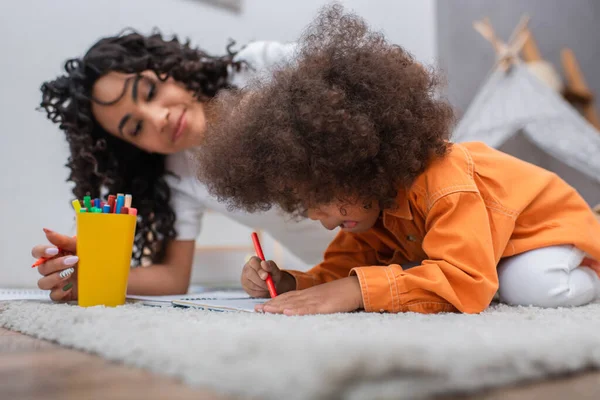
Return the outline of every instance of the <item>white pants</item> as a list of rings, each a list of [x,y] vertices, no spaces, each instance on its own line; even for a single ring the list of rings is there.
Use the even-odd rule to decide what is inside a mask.
[[[600,279],[594,270],[580,265],[585,255],[583,252],[571,245],[562,245],[537,249],[503,259],[499,263],[498,268],[500,301],[512,305],[530,305],[547,308],[577,306],[587,304],[596,298],[600,292]]]

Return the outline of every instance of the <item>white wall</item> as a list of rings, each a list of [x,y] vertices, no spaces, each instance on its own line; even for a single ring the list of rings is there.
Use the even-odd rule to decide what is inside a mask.
[[[0,286],[34,286],[38,275],[31,268],[30,247],[43,240],[42,227],[70,233],[73,228],[70,187],[65,181],[67,174],[66,167],[67,147],[61,132],[35,109],[39,104],[41,83],[59,74],[65,59],[80,55],[99,37],[115,34],[127,25],[146,32],[156,25],[164,32],[190,37],[194,43],[210,52],[221,53],[229,37],[241,44],[260,39],[286,41],[294,40],[320,7],[328,2],[319,0],[243,0],[243,10],[239,15],[192,0],[106,0],[99,2],[76,0],[21,0],[0,2],[0,81],[0,119],[4,126],[0,139],[0,224]],[[363,16],[377,29],[383,29],[391,40],[404,46],[420,60],[432,63],[436,54],[434,0],[350,0],[342,2]],[[246,232],[235,225],[222,225],[218,219],[210,218],[205,225],[200,242],[212,244],[217,240],[247,240]]]

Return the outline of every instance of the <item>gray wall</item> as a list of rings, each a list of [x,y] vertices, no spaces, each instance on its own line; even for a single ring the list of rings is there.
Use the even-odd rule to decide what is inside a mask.
[[[459,116],[464,112],[495,61],[494,48],[472,26],[473,21],[489,17],[496,33],[503,41],[507,40],[519,21],[522,14],[527,13],[531,18],[529,26],[536,40],[543,58],[551,62],[561,75],[560,52],[563,47],[568,47],[573,50],[589,86],[596,94],[600,96],[600,1],[596,0],[438,0],[437,4],[438,50],[439,64],[446,74],[448,81],[448,98],[456,108]]]

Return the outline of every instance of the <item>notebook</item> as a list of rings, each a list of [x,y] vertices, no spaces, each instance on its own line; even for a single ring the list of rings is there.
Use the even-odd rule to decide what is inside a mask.
[[[50,291],[46,291],[37,289],[22,289],[0,288],[0,301],[26,300],[50,300],[49,293],[50,295]]]
[[[172,301],[177,300],[189,296],[189,294],[184,295],[175,295],[153,296],[131,295],[126,295],[127,302],[134,303],[139,303],[147,306],[168,307],[172,307]]]
[[[220,298],[201,296],[193,296],[172,301],[172,304],[176,306],[193,308],[211,311],[232,312],[255,312],[254,307],[258,304],[262,304],[268,301],[270,299],[262,298],[251,298],[246,295],[245,296],[236,298]]]
[[[147,305],[161,305],[172,306],[172,301],[190,298],[190,296],[200,296],[201,292],[203,297],[209,297],[219,299],[223,299],[248,297],[244,291],[240,290],[208,290],[204,292],[197,289],[194,292],[181,295],[159,296],[149,296],[127,295],[127,300],[131,302],[138,302]],[[35,289],[0,288],[0,301],[29,300],[50,300],[50,291]]]
[[[188,299],[194,296],[208,297],[218,299],[228,299],[233,298],[248,297],[244,291],[236,290],[219,290],[215,291],[211,291],[203,292],[201,295],[197,293],[191,293],[180,295],[154,296],[126,295],[129,302],[138,303],[149,306],[167,307],[174,306],[173,302],[175,301]]]
[[[199,294],[172,295],[170,296],[146,296],[128,295],[126,300],[149,306],[166,307],[176,306],[194,308],[215,311],[231,311],[254,312],[254,306],[269,301],[266,299],[250,298],[244,291],[238,290],[219,290],[217,291],[209,291]],[[33,300],[51,301],[49,295],[50,291],[46,291],[37,289],[20,289],[0,288],[0,301]]]

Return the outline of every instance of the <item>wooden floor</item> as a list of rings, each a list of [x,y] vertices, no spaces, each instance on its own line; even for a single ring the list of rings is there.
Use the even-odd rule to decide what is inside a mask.
[[[172,400],[223,400],[228,398],[216,395],[207,390],[198,390],[190,388],[173,379],[155,375],[141,370],[109,362],[99,357],[81,352],[60,347],[54,344],[0,328],[0,396],[3,399],[52,400],[74,399],[99,400],[167,399]],[[593,372],[543,383],[493,391],[468,397],[451,397],[455,399],[484,400],[515,400],[530,399],[559,400],[600,399],[600,373]]]

